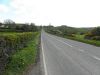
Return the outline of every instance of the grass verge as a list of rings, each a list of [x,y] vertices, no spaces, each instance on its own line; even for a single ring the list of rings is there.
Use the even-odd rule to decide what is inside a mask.
[[[36,56],[37,54],[37,48],[39,36],[39,35],[38,33],[35,37],[35,39],[34,39],[30,42],[28,43],[30,44],[26,45],[28,46],[20,50],[11,56],[9,60],[10,60],[8,64],[5,72],[4,75],[22,75],[25,70],[30,64],[35,63]]]
[[[100,41],[94,40],[90,40],[82,38],[85,36],[82,36],[70,37],[67,36],[66,38],[78,41],[89,44],[94,45],[100,47]]]

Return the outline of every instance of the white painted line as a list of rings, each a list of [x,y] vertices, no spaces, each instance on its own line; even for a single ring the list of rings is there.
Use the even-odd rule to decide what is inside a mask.
[[[42,41],[42,37],[41,39],[41,45],[43,58],[44,68],[45,75],[48,75],[47,70],[45,58],[44,54],[44,50]]]
[[[47,35],[59,41],[60,42],[61,42],[71,47],[73,47],[73,46],[67,43],[57,39],[49,35]]]
[[[65,44],[71,47],[75,47],[71,45],[58,39],[56,39],[56,38],[49,35],[47,36],[49,36]],[[89,53],[89,55],[93,57],[94,59],[99,60],[100,60],[100,58],[96,56],[94,56]],[[82,49],[78,49],[79,51],[84,52],[86,51]]]
[[[84,50],[82,49],[78,49],[79,51],[84,52]]]
[[[67,43],[57,39],[59,41],[71,47],[73,47],[73,46]]]
[[[47,36],[49,36],[65,44],[71,47],[75,47],[67,43],[57,39],[56,38],[49,35]],[[79,49],[77,48],[79,51],[84,52],[84,50],[83,49]]]
[[[100,60],[100,58],[96,56],[93,56],[93,58],[97,59],[95,60]]]

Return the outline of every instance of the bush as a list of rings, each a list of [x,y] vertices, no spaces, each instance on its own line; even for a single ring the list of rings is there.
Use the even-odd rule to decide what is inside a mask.
[[[71,37],[75,37],[75,34],[68,34],[67,36]]]
[[[90,32],[87,33],[87,35],[86,33],[84,38],[87,39],[91,39],[91,37],[95,36]]]
[[[100,36],[95,36],[91,38],[93,39],[91,40],[100,40]]]
[[[100,27],[97,27],[95,28],[90,32],[95,36],[100,36]]]
[[[7,65],[4,75],[23,75],[21,74],[25,75],[23,73],[25,72],[26,74],[25,69],[26,71],[27,67],[34,63],[34,65],[37,59],[37,53],[38,53],[37,49],[38,51],[37,46],[39,43],[39,34],[36,33],[34,37],[36,39],[34,39],[28,43],[27,47],[22,48],[21,50],[15,53],[11,56],[10,55],[10,60],[8,64]]]
[[[35,38],[33,37],[37,34],[36,33],[30,32],[25,32],[21,33],[4,33],[0,34],[0,62],[3,62],[1,63],[0,64],[0,75],[2,75],[1,72],[2,74],[1,70],[4,69],[1,67],[5,67],[5,64],[9,61],[8,58],[10,55],[16,51],[21,49],[22,48],[26,47],[28,42],[33,39]]]
[[[100,40],[100,27],[97,27],[95,28],[86,34],[85,35],[85,39],[91,39],[96,40]]]
[[[34,35],[33,34],[32,32],[25,32],[23,33],[9,34],[4,34],[0,35],[0,40],[2,40],[4,41],[1,41],[0,48],[1,46],[2,50],[7,50],[3,52],[6,52],[7,54],[11,53],[11,52],[23,47],[26,46],[27,42],[32,39]]]

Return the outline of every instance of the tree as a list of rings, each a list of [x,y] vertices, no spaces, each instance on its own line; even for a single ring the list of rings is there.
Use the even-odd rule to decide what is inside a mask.
[[[2,26],[2,23],[0,21],[0,26]]]
[[[26,32],[29,31],[29,25],[24,24],[26,25],[21,26],[21,30]]]
[[[31,23],[30,26],[30,30],[33,31],[38,31],[38,27],[33,23]]]
[[[15,24],[15,22],[9,19],[5,19],[7,20],[4,20],[4,23],[6,27],[12,29],[16,27]]]

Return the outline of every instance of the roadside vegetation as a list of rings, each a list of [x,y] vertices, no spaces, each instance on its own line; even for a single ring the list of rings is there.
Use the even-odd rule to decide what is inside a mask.
[[[66,26],[64,25],[55,27],[51,25],[47,26],[44,26],[44,30],[49,33],[59,36],[70,39],[82,42],[90,44],[97,46],[100,46],[100,27],[96,27],[92,28],[94,27],[90,28],[77,28]]]
[[[23,23],[16,23],[13,21],[8,19],[3,22],[5,23],[0,23],[0,75],[18,75],[22,74],[29,65],[33,63],[34,64],[36,57],[37,53],[37,49],[38,43],[40,32],[41,27],[39,26],[37,26],[33,23],[28,24],[30,23],[21,24]]]
[[[33,39],[31,40],[33,41],[28,42],[26,47],[23,48],[18,51],[12,55],[11,55],[9,60],[10,60],[7,65],[7,67],[4,75],[22,75],[27,68],[30,64],[34,64],[36,60],[37,52],[37,48],[39,37],[39,33],[33,33],[35,34]]]

